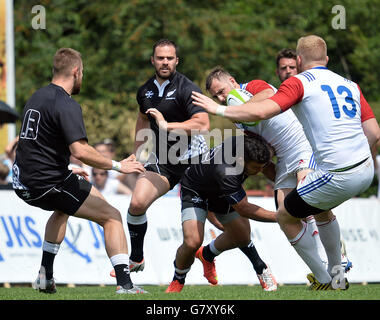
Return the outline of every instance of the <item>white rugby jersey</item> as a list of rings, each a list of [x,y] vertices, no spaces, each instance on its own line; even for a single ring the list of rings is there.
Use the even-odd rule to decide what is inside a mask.
[[[316,67],[305,71],[284,81],[275,95],[270,98],[278,104],[284,112],[291,107],[299,121],[302,125],[307,138],[311,144],[318,167],[324,170],[337,170],[357,163],[371,155],[367,139],[362,129],[362,103],[369,107],[363,96],[357,84],[329,70],[325,67]]]
[[[292,157],[303,152],[308,151],[312,152],[309,142],[307,140],[302,127],[291,109],[272,118],[258,122],[255,126],[249,126],[242,124],[235,124],[238,128],[250,131],[260,135],[274,147],[278,161],[286,161],[286,158]],[[276,88],[261,80],[254,80],[248,83],[240,85],[242,89],[245,89],[254,95],[263,90],[271,87],[276,92]],[[314,167],[314,165],[310,163],[310,167]]]

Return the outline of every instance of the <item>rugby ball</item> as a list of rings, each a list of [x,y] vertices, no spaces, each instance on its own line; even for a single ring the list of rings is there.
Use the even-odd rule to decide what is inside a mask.
[[[242,89],[238,88],[240,89],[234,89],[230,91],[227,97],[227,106],[235,106],[243,104],[251,99],[253,96],[251,93],[246,90]],[[238,122],[243,125],[248,126],[253,126],[257,125],[260,121],[254,121],[252,122]]]

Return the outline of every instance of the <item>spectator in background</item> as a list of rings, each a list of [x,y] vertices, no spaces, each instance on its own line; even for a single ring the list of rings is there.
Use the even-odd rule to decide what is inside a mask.
[[[6,65],[1,59],[0,62],[0,88],[6,88]]]
[[[80,168],[86,171],[87,175],[86,179],[89,181],[88,177],[91,175],[91,167],[85,164],[81,161],[73,156],[74,155],[70,155],[70,162],[69,167],[68,165],[69,170],[73,170],[73,168]]]
[[[11,183],[7,181],[7,177],[10,171],[7,165],[3,163],[0,163],[0,190],[5,189],[12,190],[12,183]]]
[[[105,157],[111,159],[115,156],[116,152],[116,148],[115,144],[113,140],[109,138],[107,138],[100,142],[96,143],[94,146],[95,149]],[[109,173],[109,179],[117,179],[122,183],[128,187],[131,191],[133,190],[136,182],[137,176],[137,174],[128,174],[128,175],[117,172],[111,171]]]
[[[109,171],[101,169],[96,168],[92,168],[91,175],[91,181],[94,186],[106,197],[110,195],[121,194],[129,195],[133,192],[129,188],[117,179],[109,178]]]
[[[4,159],[3,163],[8,166],[9,170],[9,172],[6,178],[7,182],[13,183],[12,182],[12,166],[15,159],[16,153],[16,149],[18,144],[19,138],[19,136],[18,136],[12,140],[6,147],[5,149],[6,159]]]

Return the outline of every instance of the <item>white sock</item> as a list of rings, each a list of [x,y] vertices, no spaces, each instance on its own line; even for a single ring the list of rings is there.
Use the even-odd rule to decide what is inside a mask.
[[[299,234],[293,239],[289,239],[290,243],[291,243],[298,254],[308,266],[313,273],[317,280],[321,283],[328,283],[332,280],[326,269],[319,256],[315,241],[313,237],[311,228],[307,228],[307,224],[302,222],[303,227]]]
[[[210,244],[209,243],[210,248],[209,246],[211,252],[216,256],[217,256],[223,252],[221,251],[220,251],[216,248],[214,244],[215,240],[216,239],[212,240]]]
[[[146,213],[145,213],[141,215],[131,215],[128,210],[127,217],[127,221],[129,224],[138,225],[143,224],[147,222],[147,218]]]
[[[57,254],[60,247],[60,245],[58,244],[53,243],[46,241],[43,242],[42,250],[48,252],[52,253],[53,254]]]
[[[325,250],[325,249],[322,243],[319,235],[319,231],[315,220],[313,216],[310,216],[306,218],[308,224],[308,228],[312,229],[311,230],[312,235],[316,243],[317,249],[321,259],[323,262],[323,263],[327,265],[327,256]]]
[[[129,266],[129,258],[128,254],[127,254],[121,253],[123,254],[118,254],[111,257],[110,260],[113,267],[116,265],[124,264],[128,266]]]
[[[340,234],[340,230],[338,222],[335,217],[327,222],[318,222],[317,224],[321,241],[325,249],[328,260],[328,271],[331,276],[332,267],[336,266],[341,266],[341,251]]]

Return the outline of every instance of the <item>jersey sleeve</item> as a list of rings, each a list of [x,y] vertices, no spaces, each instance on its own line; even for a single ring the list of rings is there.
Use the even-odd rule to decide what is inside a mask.
[[[189,84],[191,85],[186,85],[186,86],[183,91],[183,96],[182,96],[184,108],[185,108],[186,112],[190,119],[194,114],[201,112],[206,112],[206,110],[199,106],[197,106],[193,104],[193,100],[191,96],[192,95],[192,91],[196,91],[197,92],[202,93],[201,89],[193,83]]]
[[[246,86],[245,90],[249,91],[251,94],[255,95],[260,92],[266,89],[272,89],[272,87],[266,82],[262,80],[251,80]]]
[[[370,106],[366,100],[359,86],[360,85],[357,85],[360,92],[360,97],[361,115],[361,122],[363,122],[370,119],[375,118],[374,114]]]
[[[137,92],[136,97],[137,102],[139,106],[139,109],[141,113],[145,113],[146,110],[143,109],[142,94],[142,87],[140,87]]]
[[[70,103],[65,102],[64,105],[58,108],[59,112],[59,120],[60,124],[66,143],[69,145],[76,141],[84,139],[84,140],[88,141],[85,127],[83,119],[82,110],[79,104],[73,100],[68,102]]]
[[[269,98],[278,104],[283,112],[287,110],[294,105],[299,103],[302,99],[304,94],[303,84],[297,77],[293,76],[283,82],[280,86],[276,94]]]

